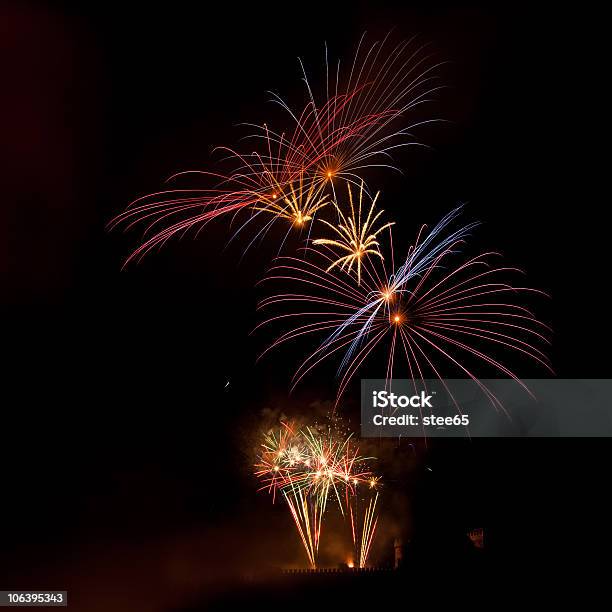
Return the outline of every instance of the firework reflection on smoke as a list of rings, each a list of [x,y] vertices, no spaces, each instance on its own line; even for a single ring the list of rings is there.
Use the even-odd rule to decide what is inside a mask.
[[[262,484],[261,490],[267,490],[275,500],[278,494],[282,495],[289,509],[311,567],[316,568],[324,517],[331,501],[349,522],[360,567],[365,567],[377,524],[376,509],[380,485],[379,478],[367,467],[372,458],[361,456],[350,435],[346,435],[331,427],[324,428],[308,427],[298,428],[283,421],[281,427],[264,435],[255,467],[255,474]],[[367,495],[368,505],[364,513],[359,512],[360,500],[363,495]]]

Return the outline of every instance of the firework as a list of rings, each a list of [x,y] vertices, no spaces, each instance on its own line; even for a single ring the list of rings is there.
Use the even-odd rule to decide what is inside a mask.
[[[403,263],[391,273],[387,272],[384,259],[375,258],[364,261],[361,283],[333,268],[336,256],[323,250],[309,249],[309,258],[281,257],[275,262],[264,280],[265,284],[280,281],[298,289],[272,295],[260,302],[259,309],[281,309],[262,322],[260,326],[283,323],[289,326],[266,350],[314,333],[323,339],[299,366],[293,378],[293,386],[322,361],[340,353],[338,398],[369,356],[381,347],[386,348],[386,379],[393,379],[397,353],[403,355],[406,375],[413,380],[426,378],[431,373],[442,380],[441,360],[457,372],[476,381],[493,404],[502,408],[496,398],[478,379],[468,363],[475,360],[484,363],[521,384],[514,372],[496,356],[503,349],[525,356],[552,371],[549,361],[540,346],[548,344],[548,329],[527,307],[516,303],[516,297],[531,294],[546,295],[540,291],[512,284],[508,277],[522,272],[516,268],[496,266],[492,263],[498,253],[488,252],[453,263],[475,223],[453,230],[449,229],[462,209],[458,208],[447,215],[428,233],[421,231]],[[297,316],[300,325],[290,326]],[[308,311],[302,311],[300,305],[308,304]],[[286,306],[294,307],[294,311],[286,312]]]
[[[384,211],[380,211],[374,214],[374,208],[380,192],[374,197],[366,217],[362,218],[362,209],[364,185],[362,181],[359,193],[359,204],[357,210],[354,205],[351,185],[347,184],[350,206],[350,216],[345,216],[340,207],[334,203],[339,219],[339,223],[334,225],[323,219],[323,223],[338,235],[338,239],[314,239],[314,244],[318,246],[324,245],[339,249],[347,254],[336,259],[325,271],[328,272],[337,266],[350,273],[354,265],[356,270],[358,286],[361,284],[361,275],[363,260],[372,254],[384,260],[384,258],[380,251],[377,236],[385,230],[391,227],[395,223],[388,223],[374,231],[375,224]]]
[[[121,227],[126,231],[139,226],[144,228],[142,243],[128,258],[125,262],[137,261],[154,249],[161,247],[173,237],[181,237],[192,231],[196,236],[211,222],[220,217],[230,215],[234,216],[250,209],[250,214],[236,234],[265,212],[273,212],[272,203],[277,199],[282,202],[288,199],[295,212],[305,212],[311,216],[318,203],[308,202],[305,210],[301,198],[302,193],[313,194],[307,190],[299,190],[300,200],[296,201],[290,197],[292,190],[295,197],[294,183],[303,184],[304,170],[284,164],[281,168],[281,161],[258,153],[246,155],[221,147],[231,153],[231,159],[238,162],[239,168],[227,173],[202,171],[189,171],[176,174],[169,178],[168,182],[172,183],[194,177],[205,178],[216,181],[216,186],[211,188],[176,188],[150,194],[133,201],[124,212],[115,217],[108,225],[109,229]],[[271,227],[271,222],[266,222],[256,238]],[[288,214],[279,214],[276,218],[288,218]],[[283,207],[278,207],[277,212],[285,211]],[[317,197],[321,190],[316,190]]]
[[[227,147],[217,147],[225,156],[219,169],[180,172],[170,177],[169,182],[177,187],[147,195],[136,200],[109,223],[109,228],[143,228],[142,244],[125,261],[137,260],[174,237],[181,237],[192,231],[196,236],[208,223],[222,216],[242,217],[232,239],[255,221],[260,221],[255,236],[246,246],[245,251],[258,239],[262,239],[276,220],[284,219],[299,227],[311,220],[334,190],[334,178],[342,178],[360,185],[362,170],[373,166],[395,168],[390,161],[392,151],[400,147],[420,144],[413,139],[412,129],[427,121],[410,121],[411,112],[426,102],[439,87],[435,83],[437,65],[433,65],[425,45],[417,46],[414,39],[392,46],[387,37],[368,46],[363,35],[348,73],[340,72],[340,61],[332,70],[325,52],[325,90],[316,97],[301,63],[308,99],[301,112],[294,111],[280,96],[273,94],[273,100],[284,109],[293,125],[288,131],[275,131],[266,122],[262,126],[244,124],[254,131],[246,138],[255,145],[252,150],[240,151]],[[197,183],[179,187],[177,182],[193,178]]]
[[[377,513],[377,504],[380,492],[376,490],[373,495],[368,498],[361,523],[361,527],[359,527],[358,514],[358,498],[354,497],[354,502],[350,509],[351,526],[356,558],[358,559],[358,567],[362,568],[366,567],[369,554],[376,530],[378,520]],[[369,488],[373,489],[377,486],[377,482],[373,481],[369,484]]]
[[[300,62],[309,100],[301,113],[297,113],[277,94],[273,98],[290,116],[294,124],[292,136],[286,140],[282,134],[262,134],[266,139],[271,136],[275,142],[287,150],[289,160],[309,170],[315,180],[331,182],[336,177],[361,182],[361,173],[366,168],[376,166],[396,169],[391,162],[391,153],[398,148],[423,144],[414,140],[412,129],[435,120],[413,121],[409,119],[418,106],[428,103],[440,87],[437,83],[437,73],[440,63],[434,63],[426,45],[418,45],[415,38],[393,45],[388,36],[368,45],[365,33],[360,39],[349,70],[343,73],[340,69],[340,60],[331,65],[325,47],[325,87],[321,95],[316,95],[308,77],[304,64]]]
[[[302,172],[296,185],[291,182],[284,191],[278,184],[278,189],[270,196],[261,197],[259,204],[253,206],[253,210],[267,212],[278,218],[286,219],[295,226],[301,227],[314,219],[317,212],[327,204],[328,194],[322,194],[322,185],[317,186],[314,181],[310,181],[308,187],[305,183],[304,176]]]
[[[352,438],[330,428],[323,430],[307,427],[300,429],[284,422],[279,430],[264,435],[254,472],[263,484],[261,488],[272,494],[274,500],[278,492],[282,495],[294,521],[310,565],[315,568],[324,516],[331,498],[343,516],[350,516],[353,538],[356,544],[355,512],[358,487],[369,489],[379,488],[379,480],[367,467],[368,458],[359,455],[359,450],[352,442]],[[371,542],[373,535],[373,514],[376,507],[372,507],[370,512],[364,517],[363,535]],[[367,558],[368,544],[362,551],[363,563]]]

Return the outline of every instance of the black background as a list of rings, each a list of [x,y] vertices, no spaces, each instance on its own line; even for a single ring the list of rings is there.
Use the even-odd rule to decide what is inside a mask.
[[[201,573],[273,559],[280,539],[294,538],[290,529],[273,530],[271,507],[249,476],[250,433],[264,408],[306,413],[312,402],[333,399],[332,369],[320,371],[289,397],[288,379],[301,354],[297,348],[254,365],[266,337],[252,336],[258,292],[252,287],[275,250],[266,244],[240,263],[240,245],[224,248],[227,232],[223,222],[209,227],[196,242],[187,238],[121,272],[121,264],[140,236],[106,232],[103,225],[135,197],[158,189],[167,176],[180,169],[206,167],[214,145],[238,141],[238,121],[260,121],[270,110],[268,88],[301,101],[298,55],[316,77],[325,40],[335,54],[349,57],[364,30],[377,37],[394,27],[397,37],[420,34],[448,64],[443,71],[446,85],[430,112],[451,122],[418,133],[431,147],[398,155],[405,176],[382,175],[385,208],[392,212],[408,241],[422,224],[434,222],[458,202],[467,202],[466,216],[484,221],[474,240],[476,248],[495,248],[528,273],[529,285],[549,291],[553,299],[541,302],[541,317],[555,328],[551,357],[559,377],[608,377],[606,200],[596,192],[598,131],[597,16],[567,8],[530,8],[513,3],[493,9],[432,2],[393,6],[366,3],[250,4],[163,4],[91,2],[84,6],[8,2],[0,10],[0,59],[3,77],[0,230],[3,329],[0,562],[1,588],[69,588],[84,600],[83,609],[162,609],[199,586]],[[488,526],[500,555],[542,555],[575,563],[572,542],[600,540],[604,513],[600,497],[609,479],[609,441],[608,440],[479,440],[469,443],[419,445],[409,475],[410,531],[431,539],[470,526]],[[518,363],[521,376],[545,376],[543,371]]]

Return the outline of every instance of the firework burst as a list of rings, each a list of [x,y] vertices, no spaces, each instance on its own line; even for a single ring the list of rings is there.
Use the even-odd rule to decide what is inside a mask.
[[[346,253],[334,261],[325,271],[328,272],[337,266],[350,273],[355,266],[358,285],[361,285],[361,273],[364,259],[372,255],[385,259],[380,251],[377,236],[395,224],[390,222],[377,229],[374,229],[377,221],[384,211],[374,212],[376,202],[380,193],[376,194],[372,201],[368,212],[364,219],[362,212],[364,185],[362,181],[359,192],[359,201],[357,209],[353,201],[351,186],[347,183],[350,206],[350,216],[345,216],[338,204],[334,203],[339,219],[338,225],[334,225],[323,219],[322,222],[337,235],[337,239],[326,239],[322,238],[314,240],[314,244],[318,246],[328,246]]]
[[[259,204],[252,206],[253,210],[266,212],[278,218],[285,219],[295,226],[301,227],[313,220],[317,212],[327,205],[328,194],[322,194],[323,185],[317,186],[316,182],[310,180],[306,186],[303,172],[296,184],[290,183],[284,190],[279,184],[277,190],[271,195],[262,196]]]
[[[137,199],[130,204],[126,210],[110,221],[109,229],[122,228],[126,231],[143,226],[143,239],[141,245],[127,258],[126,263],[137,261],[153,250],[161,247],[169,240],[175,237],[182,237],[192,231],[196,236],[213,220],[229,215],[233,217],[246,211],[251,211],[234,236],[265,213],[277,212],[271,221],[264,222],[256,237],[264,235],[276,219],[289,218],[291,207],[295,213],[301,212],[312,216],[319,204],[311,201],[314,194],[319,197],[321,189],[303,190],[304,170],[274,157],[271,152],[267,155],[259,153],[241,154],[225,147],[220,147],[238,167],[227,173],[203,171],[188,171],[175,174],[167,180],[173,184],[195,178],[216,181],[216,186],[209,188],[194,188],[190,187],[171,189],[150,194]],[[302,194],[311,195],[306,206],[301,201]],[[281,206],[274,204],[277,200],[286,204]],[[296,195],[295,184],[299,185],[298,190]]]
[[[273,100],[285,110],[292,125],[288,131],[275,131],[266,122],[262,125],[244,124],[253,131],[246,137],[254,146],[252,150],[240,151],[227,147],[217,147],[225,155],[220,164],[228,170],[199,170],[176,173],[168,180],[174,185],[179,180],[195,179],[197,186],[178,187],[150,194],[133,201],[125,211],[109,222],[109,229],[143,227],[143,242],[125,261],[139,260],[149,252],[162,246],[173,237],[181,237],[191,232],[196,235],[210,222],[222,216],[241,216],[242,220],[233,237],[258,220],[256,235],[247,245],[245,251],[259,238],[263,238],[276,220],[284,219],[299,227],[311,220],[334,190],[333,179],[342,178],[360,185],[364,169],[377,166],[397,169],[391,162],[391,154],[396,148],[422,144],[414,140],[411,130],[428,121],[410,121],[411,113],[419,106],[426,103],[439,88],[436,84],[436,68],[425,45],[417,45],[414,39],[393,46],[387,38],[367,46],[364,35],[359,43],[349,71],[345,74],[340,71],[340,62],[332,69],[325,52],[325,88],[321,96],[315,96],[302,62],[303,79],[306,85],[307,101],[301,112],[293,110],[280,96],[273,94]]]
[[[503,408],[493,394],[480,382],[468,363],[475,361],[488,365],[522,385],[517,376],[497,355],[503,351],[518,353],[553,371],[542,347],[549,343],[550,328],[538,320],[528,308],[516,302],[516,298],[530,294],[545,295],[540,291],[513,284],[509,278],[521,273],[520,269],[494,265],[497,253],[489,252],[455,262],[460,254],[460,249],[476,223],[450,230],[460,211],[460,207],[447,215],[428,233],[422,229],[403,263],[392,272],[387,272],[383,258],[364,260],[361,284],[334,268],[335,254],[310,248],[308,258],[280,257],[272,266],[263,282],[269,284],[279,281],[295,287],[295,291],[276,293],[261,301],[258,307],[265,311],[276,309],[260,326],[283,323],[288,326],[265,351],[303,336],[315,335],[321,338],[316,349],[303,360],[293,378],[293,386],[324,360],[340,354],[338,399],[369,356],[380,347],[386,347],[386,377],[390,382],[397,368],[396,355],[403,355],[405,376],[415,380],[425,378],[432,373],[437,378],[443,379],[441,361],[456,372],[473,379],[496,407]],[[300,307],[308,304],[307,312]]]
[[[291,138],[285,141],[284,135],[271,134],[276,143],[284,145],[291,161],[311,170],[314,180],[329,181],[340,177],[360,183],[363,169],[376,166],[397,169],[392,163],[392,152],[400,147],[425,146],[414,139],[413,129],[436,120],[409,121],[416,108],[431,101],[432,97],[440,88],[437,73],[440,63],[434,63],[426,45],[417,43],[416,37],[393,45],[388,36],[369,44],[365,33],[359,41],[349,70],[341,72],[339,59],[334,66],[330,61],[325,47],[325,87],[320,96],[315,94],[304,65],[300,62],[309,100],[301,113],[295,112],[280,96],[273,94],[273,99],[289,114],[295,126]],[[271,137],[268,131],[264,138]]]
[[[375,504],[365,513],[361,528],[357,511],[358,488],[376,492],[378,498],[379,479],[369,469],[367,463],[371,458],[361,456],[350,435],[346,436],[329,427],[322,431],[318,428],[307,427],[299,429],[284,422],[280,428],[264,435],[255,467],[255,474],[262,484],[261,489],[266,490],[275,498],[279,492],[285,501],[295,524],[310,565],[316,567],[319,546],[324,516],[328,509],[328,502],[333,499],[342,516],[349,517],[355,546],[367,539],[368,544],[360,544],[360,563],[365,566],[376,523],[374,516]]]

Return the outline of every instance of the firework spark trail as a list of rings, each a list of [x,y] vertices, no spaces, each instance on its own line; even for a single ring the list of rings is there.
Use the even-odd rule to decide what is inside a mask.
[[[363,524],[360,536],[359,547],[359,568],[365,568],[374,536],[375,535],[378,518],[376,514],[376,506],[378,501],[379,493],[376,492],[375,496],[369,500],[368,505],[364,514]]]
[[[312,334],[324,336],[322,342],[299,366],[293,378],[293,386],[320,363],[338,353],[342,354],[339,375],[338,400],[356,372],[378,346],[387,346],[387,376],[390,380],[396,367],[395,351],[401,350],[411,378],[425,379],[427,370],[442,380],[439,358],[477,383],[497,409],[504,409],[492,393],[483,385],[465,362],[471,359],[485,363],[515,380],[526,389],[514,372],[500,361],[496,354],[499,349],[506,349],[529,358],[552,372],[549,360],[538,344],[548,344],[550,328],[538,320],[529,309],[512,301],[518,296],[530,294],[547,295],[540,291],[515,285],[506,280],[506,275],[521,273],[517,268],[494,266],[491,261],[498,253],[487,252],[463,261],[453,267],[452,261],[476,224],[472,223],[455,230],[449,229],[462,208],[457,208],[447,215],[422,239],[422,230],[407,257],[395,272],[387,273],[384,261],[377,258],[365,261],[361,284],[330,265],[335,260],[333,255],[311,249],[308,260],[280,256],[264,279],[265,284],[278,281],[300,287],[297,291],[274,294],[260,302],[259,309],[294,307],[289,313],[282,311],[267,318],[257,328],[274,323],[290,324],[297,316],[299,324],[282,333],[269,348]],[[299,309],[301,303],[308,303],[309,310],[304,312]],[[489,348],[481,349],[479,343]]]
[[[317,557],[324,516],[328,509],[328,500],[333,499],[342,515],[346,514],[348,507],[353,522],[353,501],[359,485],[375,488],[379,482],[369,469],[366,462],[371,458],[360,456],[358,450],[352,443],[351,436],[340,435],[329,428],[325,433],[309,427],[298,429],[284,422],[282,428],[264,435],[254,472],[262,483],[262,488],[272,494],[274,500],[278,491],[286,502],[305,550],[311,567],[316,567]]]
[[[410,130],[428,121],[410,123],[406,116],[419,105],[424,104],[439,87],[433,85],[438,64],[432,64],[424,46],[417,47],[413,39],[391,47],[387,37],[366,48],[364,35],[358,45],[348,77],[341,75],[339,62],[331,81],[326,49],[325,91],[319,104],[316,99],[302,63],[301,65],[308,99],[301,112],[296,112],[279,96],[273,93],[273,100],[286,111],[294,124],[289,134],[273,130],[267,125],[242,124],[256,130],[245,138],[254,142],[255,150],[242,152],[228,147],[217,147],[226,155],[222,163],[231,164],[228,171],[188,171],[175,174],[168,181],[191,176],[201,179],[205,184],[194,188],[179,188],[156,192],[133,201],[124,212],[112,219],[108,225],[109,229],[143,227],[143,241],[125,262],[138,261],[149,252],[162,246],[173,237],[182,237],[192,231],[197,235],[211,221],[225,215],[236,216],[244,211],[248,213],[234,236],[263,215],[271,213],[279,220],[285,219],[299,226],[311,219],[329,194],[326,190],[334,191],[333,179],[341,177],[357,185],[362,183],[361,173],[365,168],[379,166],[398,169],[387,162],[395,148],[420,144],[413,139]],[[256,237],[263,238],[275,220],[266,220]],[[297,182],[304,185],[296,193],[294,186]],[[276,202],[290,203],[281,207]]]
[[[319,517],[320,511],[317,507],[311,508],[307,495],[303,493],[301,489],[297,489],[290,494],[286,491],[282,491],[288,505],[304,547],[306,551],[309,562],[312,568],[316,568],[316,562],[320,533],[321,522]]]

